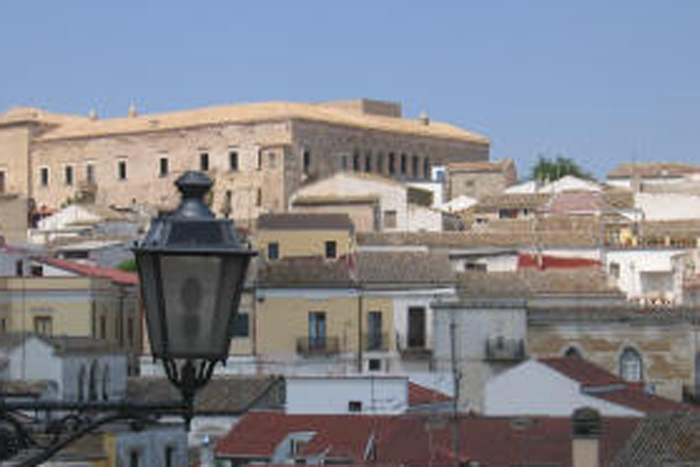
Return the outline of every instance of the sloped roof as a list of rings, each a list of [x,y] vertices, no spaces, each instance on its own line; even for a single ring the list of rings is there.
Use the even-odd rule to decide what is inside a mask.
[[[209,383],[200,390],[196,396],[194,409],[196,414],[203,415],[237,415],[251,409],[282,409],[284,405],[284,383],[282,379],[274,376],[218,376],[211,379]],[[156,377],[139,377],[127,379],[127,399],[138,402],[155,402],[169,400],[179,400],[181,395],[168,379]]]
[[[559,356],[539,359],[538,361],[559,373],[585,386],[602,386],[620,384],[626,385],[627,383],[622,379],[587,360],[579,357],[571,356]]]
[[[512,169],[515,165],[513,159],[501,159],[503,160],[489,161],[457,162],[449,163],[448,168],[449,172],[489,173],[497,173]]]
[[[543,255],[539,256],[523,253],[518,254],[518,269],[525,269],[529,268],[542,269],[567,269],[590,268],[601,268],[600,261],[588,258],[568,257],[563,257],[548,255]]]
[[[526,298],[552,296],[590,296],[623,297],[622,293],[617,289],[610,286],[606,274],[599,270],[588,269],[544,270],[525,270],[514,272],[475,272],[471,271],[458,274],[458,290],[460,297],[468,299],[493,298]]]
[[[571,465],[571,423],[569,418],[551,417],[508,418],[503,417],[465,417],[460,420],[459,430],[461,451],[459,459],[463,465],[473,462],[483,466],[497,466],[534,465],[567,467]],[[455,431],[448,418],[433,415],[422,417],[403,417],[397,420],[386,438],[382,439],[377,450],[379,462],[399,462],[403,465],[414,467],[430,465],[451,465],[455,464],[453,437]],[[620,451],[639,422],[639,418],[603,418],[600,441],[601,466],[607,466]]]
[[[608,179],[615,179],[630,178],[634,176],[639,176],[642,178],[676,178],[700,172],[700,166],[685,163],[675,162],[649,162],[647,163],[623,163],[614,168],[608,175]]]
[[[491,229],[483,231],[441,232],[397,232],[393,233],[377,232],[357,232],[357,244],[364,246],[425,246],[433,248],[470,248],[493,247],[516,247],[525,246],[530,247],[537,245],[552,247],[571,247],[594,248],[599,245],[598,239],[591,235],[591,229],[540,231],[536,232],[518,228],[517,230],[505,229],[499,230]]]
[[[474,208],[475,212],[482,213],[493,212],[500,209],[526,209],[537,210],[544,206],[546,202],[550,199],[551,195],[538,193],[534,194],[528,193],[505,193],[503,194],[486,196],[479,201]]]
[[[442,392],[418,384],[413,382],[408,382],[409,400],[409,406],[413,407],[417,406],[448,402],[452,401],[452,397]]]
[[[409,286],[442,286],[454,284],[454,277],[447,254],[441,253],[410,252],[358,252],[360,253],[330,261],[320,257],[285,258],[264,263],[258,273],[258,285],[262,287],[348,287],[360,284],[364,287],[381,287],[394,285]]]
[[[328,458],[343,459],[359,461],[363,459],[368,442],[373,432],[380,431],[386,428],[391,420],[391,416],[343,415],[302,415],[265,411],[255,411],[249,413],[230,430],[228,434],[217,443],[215,451],[218,457],[229,458],[271,458],[276,447],[291,433],[312,432],[313,436],[301,449],[300,455],[311,455],[315,453],[326,453]]]
[[[612,465],[616,467],[665,467],[673,465],[696,466],[700,464],[700,416],[696,413],[672,413],[674,414],[653,415],[642,420],[625,446],[619,454]]]
[[[259,230],[353,230],[353,224],[350,218],[347,214],[335,213],[278,213],[276,214],[264,214],[259,217],[257,221],[257,226]]]
[[[133,117],[98,120],[68,120],[58,127],[42,136],[44,140],[138,133],[187,128],[228,123],[249,123],[297,119],[359,128],[429,137],[446,138],[481,144],[488,144],[489,140],[482,136],[449,124],[431,121],[427,126],[419,120],[374,115],[348,111],[341,108],[319,104],[287,102],[262,102],[220,106],[157,114],[145,114]]]
[[[83,276],[109,279],[111,281],[121,285],[134,285],[138,284],[138,275],[133,273],[122,271],[118,269],[85,264],[59,258],[54,258],[47,257],[43,258],[37,258],[36,261]]]

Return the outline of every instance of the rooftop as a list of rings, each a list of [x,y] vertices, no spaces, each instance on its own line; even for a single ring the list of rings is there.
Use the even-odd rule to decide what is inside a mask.
[[[140,133],[225,124],[241,124],[278,121],[303,120],[380,131],[393,132],[428,137],[443,138],[481,144],[488,144],[490,140],[480,135],[446,123],[431,121],[428,125],[418,119],[406,119],[353,111],[341,106],[310,103],[280,102],[262,102],[227,105],[158,114],[145,114],[133,117],[89,120],[85,118],[53,114],[37,109],[29,109],[21,112],[15,108],[0,116],[0,125],[27,120],[57,125],[42,136],[41,140],[50,140]]]
[[[461,298],[468,299],[497,298],[529,298],[555,296],[594,296],[620,298],[625,297],[619,290],[609,285],[607,275],[598,269],[581,268],[577,269],[555,269],[545,270],[527,269],[515,272],[464,272],[458,274],[458,291]]]
[[[260,230],[353,230],[353,224],[350,218],[347,214],[324,213],[279,213],[277,214],[264,214],[259,217],[257,221],[257,228]]]
[[[451,172],[488,173],[497,173],[509,170],[515,166],[513,159],[501,159],[503,160],[491,161],[459,162],[450,163],[447,169]]]
[[[138,275],[133,273],[127,272],[117,269],[85,264],[59,258],[52,258],[46,257],[36,259],[38,262],[74,273],[78,275],[83,276],[108,279],[117,284],[124,285],[134,285],[138,284]]]
[[[261,266],[258,275],[258,283],[262,288],[279,287],[283,288],[294,287],[355,287],[359,281],[363,287],[422,286],[430,287],[439,286],[448,286],[454,284],[454,278],[447,255],[440,253],[410,252],[362,252],[330,261],[320,257],[286,258],[267,262]]]
[[[662,161],[660,162],[636,163],[623,163],[614,168],[608,175],[608,179],[619,179],[630,178],[637,176],[644,178],[677,178],[696,173],[700,173],[700,166],[685,163]]]

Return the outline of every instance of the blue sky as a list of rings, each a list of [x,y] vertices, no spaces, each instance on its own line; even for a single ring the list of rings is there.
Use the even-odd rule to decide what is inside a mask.
[[[415,117],[424,108],[434,120],[448,121],[491,137],[493,158],[514,157],[521,175],[526,175],[538,155],[566,155],[601,177],[617,164],[628,161],[673,160],[700,163],[700,1],[515,0],[463,1],[318,0],[238,1],[40,1],[2,2],[0,6],[0,112],[14,106],[37,106],[55,111],[85,114],[92,108],[107,117],[124,116],[132,100],[145,113],[245,101],[278,100],[311,101],[363,97],[402,101],[406,116]]]

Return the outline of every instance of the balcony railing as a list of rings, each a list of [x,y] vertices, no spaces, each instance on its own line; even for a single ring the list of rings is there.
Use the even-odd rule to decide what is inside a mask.
[[[363,350],[368,351],[386,352],[389,348],[389,335],[386,333],[371,333],[362,335],[363,343]]]
[[[307,336],[305,337],[297,338],[297,353],[306,356],[319,356],[339,353],[340,349],[340,342],[338,337],[320,336],[321,337]]]
[[[486,340],[485,356],[487,360],[498,361],[517,361],[525,359],[525,348],[523,340],[519,339],[507,339],[499,337]]]

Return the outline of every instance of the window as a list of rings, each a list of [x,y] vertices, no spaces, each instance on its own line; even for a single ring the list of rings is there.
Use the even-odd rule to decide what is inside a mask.
[[[260,150],[258,150],[257,155],[257,163],[256,168],[257,170],[261,170],[262,168],[262,151]]]
[[[6,173],[4,170],[0,170],[0,194],[4,194],[6,190]]]
[[[129,345],[133,345],[134,341],[134,322],[133,317],[129,316],[127,320],[127,338]]]
[[[386,210],[388,211],[384,211],[384,228],[387,229],[393,229],[397,227],[397,212],[394,210]]]
[[[571,346],[566,349],[564,356],[569,357],[582,358],[582,356],[580,352],[576,347],[572,346]]]
[[[309,313],[309,350],[321,350],[326,348],[326,312],[314,311]]]
[[[262,206],[262,202],[263,198],[262,189],[260,188],[258,188],[256,194],[256,206],[258,207]]]
[[[102,398],[105,402],[109,399],[110,387],[111,386],[110,381],[110,370],[109,365],[105,365],[103,369],[102,382]]]
[[[167,157],[161,157],[159,163],[159,176],[161,177],[165,177],[168,175],[169,171],[169,161]]]
[[[358,152],[355,152],[353,156],[353,170],[356,171],[360,171],[360,156]]]
[[[73,166],[69,165],[68,165],[64,167],[64,179],[65,185],[69,186],[73,185]]]
[[[95,181],[95,170],[94,163],[90,162],[86,164],[85,169],[85,178],[88,183],[94,183]]]
[[[410,307],[408,310],[408,330],[407,343],[409,348],[424,348],[426,341],[426,312],[424,307]]]
[[[419,160],[418,156],[413,156],[412,159],[412,167],[411,176],[414,178],[419,178]]]
[[[311,153],[309,149],[303,151],[303,170],[304,174],[309,174],[309,173],[311,166]]]
[[[175,463],[174,461],[175,447],[171,446],[167,446],[165,449],[164,455],[165,459],[165,467],[173,467]]]
[[[389,153],[389,165],[388,169],[390,175],[394,175],[396,171],[396,158],[394,153]]]
[[[229,170],[232,171],[238,171],[239,169],[239,165],[238,152],[236,151],[230,151],[229,154]]]
[[[209,171],[209,154],[206,152],[201,152],[199,158],[199,166],[201,171]]]
[[[349,163],[348,156],[346,155],[342,155],[341,158],[341,167],[343,171],[347,171],[349,167]]]
[[[4,333],[7,332],[7,320],[6,318],[2,318],[1,320],[0,318],[0,332]]]
[[[43,266],[41,265],[31,265],[30,269],[30,273],[31,277],[43,277]]]
[[[106,339],[107,335],[107,323],[106,316],[102,315],[101,317],[100,315],[100,338],[102,339]]]
[[[362,412],[362,402],[360,401],[349,401],[348,404],[348,411],[352,413],[358,413]]]
[[[372,170],[372,157],[371,153],[367,153],[365,157],[364,171],[367,172],[371,172]]]
[[[326,241],[325,244],[325,258],[328,259],[335,259],[337,256],[337,242],[335,241]]]
[[[22,260],[16,260],[15,263],[15,276],[20,277],[24,276],[24,264]]]
[[[124,159],[119,159],[117,165],[117,176],[118,180],[126,180],[127,178],[127,161]]]
[[[272,242],[268,244],[268,260],[274,260],[279,258],[279,243],[275,242]]]
[[[49,171],[48,167],[42,167],[40,170],[40,182],[41,186],[45,187],[49,185]]]
[[[249,314],[240,312],[235,315],[233,323],[231,332],[231,336],[234,337],[244,338],[249,337]]]
[[[430,160],[427,156],[423,161],[423,170],[425,179],[431,180],[431,165]]]
[[[135,450],[131,450],[129,454],[129,467],[140,467],[140,456],[141,458],[139,451]]]
[[[271,169],[275,168],[276,162],[276,156],[275,152],[270,151],[269,153],[268,151],[268,164]]]
[[[643,381],[643,363],[640,354],[632,348],[628,347],[625,348],[620,357],[620,377],[627,381],[634,382]]]
[[[78,377],[78,400],[82,402],[85,398],[86,373],[86,370],[84,366],[81,366]]]
[[[97,390],[98,383],[97,378],[98,380],[98,366],[96,361],[93,361],[90,366],[88,388],[88,398],[91,402],[97,400],[98,396],[98,388]]]
[[[370,351],[377,351],[382,349],[382,333],[383,329],[382,322],[382,313],[379,311],[370,311],[367,316],[367,337],[366,348]]]
[[[407,173],[407,156],[404,154],[401,155],[400,164],[400,173],[405,176]]]
[[[384,154],[380,152],[377,156],[376,165],[376,172],[380,174],[384,174]]]
[[[34,331],[37,335],[46,336],[50,336],[53,334],[52,317],[48,316],[35,316],[33,324],[34,324]]]
[[[620,264],[616,262],[612,262],[609,267],[610,271],[610,276],[611,276],[616,279],[620,279]]]
[[[369,359],[368,363],[368,367],[369,371],[381,371],[381,360],[376,358],[372,358],[374,359]]]

